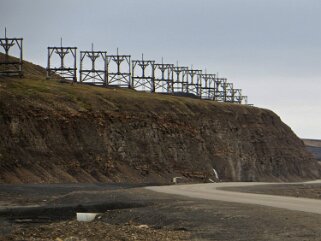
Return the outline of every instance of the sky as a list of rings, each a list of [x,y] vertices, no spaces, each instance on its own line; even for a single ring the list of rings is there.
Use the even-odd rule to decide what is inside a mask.
[[[8,37],[24,37],[24,59],[46,67],[48,46],[59,46],[62,36],[64,45],[77,46],[79,50],[90,50],[93,42],[96,50],[106,51],[114,55],[118,46],[120,54],[129,54],[136,60],[144,53],[144,58],[159,61],[164,57],[164,62],[183,65],[205,70],[209,73],[216,73],[234,83],[234,87],[243,89],[243,94],[248,96],[249,102],[255,106],[270,109],[280,116],[283,121],[301,138],[321,139],[321,29],[321,0],[315,0],[114,0],[57,0],[53,1],[41,0],[0,0],[0,37],[4,37],[4,28],[7,27]]]

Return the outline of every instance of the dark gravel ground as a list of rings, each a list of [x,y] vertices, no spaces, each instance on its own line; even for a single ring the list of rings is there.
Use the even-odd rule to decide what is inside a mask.
[[[139,187],[114,189],[107,186],[103,189],[97,188],[93,190],[91,185],[76,190],[60,191],[54,186],[51,194],[50,185],[44,186],[46,191],[42,190],[41,185],[27,194],[28,198],[28,205],[34,205],[34,207],[27,207],[21,204],[25,189],[20,193],[18,187],[11,186],[10,191],[1,188],[0,202],[4,204],[0,212],[0,232],[3,240],[55,240],[59,237],[60,241],[72,236],[82,240],[185,240],[256,241],[261,240],[272,241],[321,241],[321,215],[291,211],[261,206],[193,199],[179,196],[156,193]],[[90,223],[81,223],[74,221],[76,211],[102,212],[100,219]]]

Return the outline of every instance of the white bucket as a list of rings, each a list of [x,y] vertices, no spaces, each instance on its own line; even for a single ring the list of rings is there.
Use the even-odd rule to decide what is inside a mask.
[[[77,213],[77,221],[84,222],[90,222],[94,220],[99,213]]]

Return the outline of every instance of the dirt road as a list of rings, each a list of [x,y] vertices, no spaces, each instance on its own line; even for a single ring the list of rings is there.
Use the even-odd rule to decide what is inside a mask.
[[[272,183],[248,183],[237,182],[233,183],[224,183],[202,184],[183,185],[167,186],[150,187],[146,187],[147,189],[159,192],[170,194],[181,195],[189,197],[196,198],[229,202],[260,205],[291,210],[307,212],[312,213],[321,214],[321,200],[311,199],[305,198],[289,197],[272,195],[260,194],[244,193],[236,192],[232,191],[220,190],[220,188],[236,187],[242,187],[260,185],[266,185]],[[321,179],[317,181],[309,182],[310,183],[321,183]],[[277,184],[271,184],[274,185],[279,185]]]

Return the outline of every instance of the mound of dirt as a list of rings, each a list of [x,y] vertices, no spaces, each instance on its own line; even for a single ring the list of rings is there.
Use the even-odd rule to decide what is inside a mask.
[[[216,169],[221,179],[236,181],[270,181],[311,179],[320,177],[320,167],[317,161],[305,150],[303,142],[272,111],[248,106],[207,101],[190,98],[137,92],[133,90],[115,88],[104,88],[92,86],[59,82],[45,79],[45,69],[30,63],[24,63],[24,78],[5,77],[0,79],[0,183],[34,183],[83,182],[157,182],[168,183],[172,177],[179,176],[200,181],[214,178],[213,168]]]

